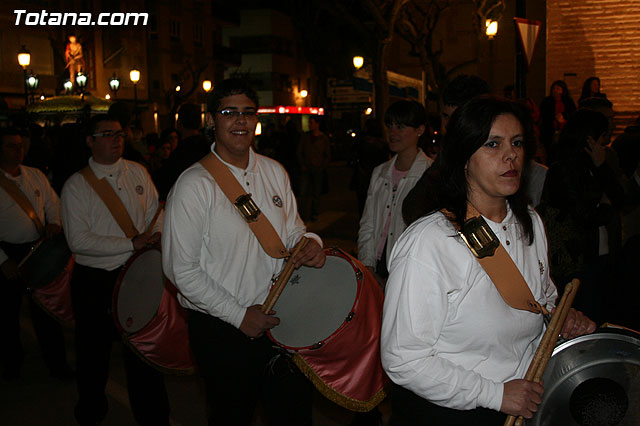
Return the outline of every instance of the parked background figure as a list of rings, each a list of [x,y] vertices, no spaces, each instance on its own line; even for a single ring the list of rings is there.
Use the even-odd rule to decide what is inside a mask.
[[[309,131],[303,135],[298,146],[297,156],[300,167],[300,209],[302,218],[305,222],[309,220],[313,221],[317,220],[319,212],[319,203],[326,171],[330,161],[330,141],[326,134],[320,130],[320,117],[313,115],[309,117]]]
[[[576,105],[569,93],[566,83],[562,80],[558,80],[552,83],[550,90],[550,95],[544,98],[540,105],[540,140],[544,148],[546,159],[545,163],[548,165],[552,163],[554,159],[554,151],[559,135],[567,120],[576,110]]]

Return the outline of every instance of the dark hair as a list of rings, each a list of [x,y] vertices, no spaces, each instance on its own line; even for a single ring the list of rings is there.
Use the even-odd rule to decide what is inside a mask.
[[[600,86],[600,79],[594,76],[592,77],[587,78],[583,84],[580,100],[592,97],[591,92],[591,84],[594,80],[598,82]]]
[[[551,84],[550,89],[550,96],[553,96],[553,87],[557,85],[563,89],[562,99],[564,100],[566,99],[570,99],[570,95],[569,90],[566,84],[563,80],[556,80]]]
[[[131,121],[133,115],[132,111],[132,107],[127,103],[123,101],[116,101],[109,107],[108,114],[115,118],[120,124],[123,130],[128,126]]]
[[[97,129],[99,124],[103,122],[116,122],[120,123],[118,119],[114,116],[110,114],[100,114],[94,116],[87,122],[86,129],[86,136],[92,136]]]
[[[478,76],[461,74],[456,77],[447,85],[442,94],[443,104],[457,107],[461,106],[468,101],[480,95],[489,94],[489,87],[487,82]]]
[[[201,125],[201,107],[198,105],[190,103],[186,103],[181,105],[178,111],[178,122],[182,124],[183,127],[187,129],[196,130],[200,129]]]
[[[427,193],[435,195],[427,201],[428,212],[432,213],[444,208],[453,213],[457,225],[462,226],[465,220],[467,211],[468,187],[465,170],[468,161],[475,152],[487,141],[494,122],[498,116],[506,114],[516,116],[523,129],[524,152],[523,165],[526,169],[536,151],[535,135],[529,109],[524,104],[499,97],[485,95],[471,100],[457,109],[452,115],[439,158],[440,175],[430,183],[431,188]],[[532,221],[528,211],[527,199],[524,193],[525,182],[521,182],[519,191],[506,198],[530,245],[534,238]]]
[[[11,126],[9,127],[0,127],[0,142],[2,142],[2,138],[4,138],[4,136],[21,136],[22,134],[18,128],[16,127]]]
[[[227,79],[216,85],[207,98],[207,110],[212,114],[216,112],[220,106],[222,99],[229,96],[243,94],[247,96],[255,105],[257,109],[259,105],[257,94],[246,79],[234,78]]]
[[[384,115],[384,121],[385,125],[390,126],[394,124],[399,125],[403,125],[415,128],[419,127],[421,125],[427,125],[427,117],[424,107],[419,103],[415,101],[399,100],[390,105]]]
[[[570,158],[582,153],[587,144],[587,138],[590,137],[596,140],[609,129],[609,122],[606,116],[599,111],[588,109],[580,109],[573,114],[567,121],[560,134],[558,145],[558,155],[560,159]]]
[[[167,128],[163,130],[160,134],[160,141],[163,142],[167,140],[168,140],[169,136],[172,133],[176,133],[179,137],[179,134],[175,128],[171,127],[172,128]]]

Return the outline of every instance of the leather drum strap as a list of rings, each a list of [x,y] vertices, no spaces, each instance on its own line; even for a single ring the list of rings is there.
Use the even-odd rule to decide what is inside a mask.
[[[2,171],[0,171],[0,185],[14,200],[18,205],[28,216],[33,222],[39,235],[44,235],[44,227],[31,203],[27,197],[14,182],[6,177]]]
[[[112,187],[105,178],[99,180],[90,167],[88,166],[79,171],[80,173],[99,196],[102,200],[119,226],[125,234],[127,238],[133,238],[139,233],[134,224],[122,201],[118,196]]]
[[[233,205],[236,205],[238,198],[247,195],[242,186],[229,169],[215,154],[210,153],[200,160],[203,167],[209,172],[223,192]],[[286,248],[272,225],[263,213],[259,212],[257,218],[252,221],[245,221],[257,238],[262,247],[267,254],[274,258],[283,258],[289,256],[289,252]]]
[[[521,273],[506,250],[498,240],[498,245],[493,255],[487,256],[480,258],[475,256],[478,261],[485,271],[506,303],[510,306],[516,309],[529,311],[537,314],[539,313],[548,314],[548,311],[536,301],[530,289]],[[468,203],[466,220],[476,217],[481,217],[481,214],[477,211],[475,207]],[[450,221],[453,215],[447,211],[442,211]],[[459,227],[454,223],[457,230],[460,231]]]

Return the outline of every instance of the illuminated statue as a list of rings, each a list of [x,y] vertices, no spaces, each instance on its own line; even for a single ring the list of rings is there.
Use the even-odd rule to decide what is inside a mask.
[[[83,59],[82,46],[77,40],[76,36],[72,35],[68,37],[68,42],[66,46],[65,55],[66,67],[69,69],[70,81],[75,84],[75,78],[77,73],[83,70],[85,64]]]

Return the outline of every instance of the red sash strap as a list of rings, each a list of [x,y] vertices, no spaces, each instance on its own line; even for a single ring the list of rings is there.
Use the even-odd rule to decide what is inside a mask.
[[[199,161],[205,169],[209,172],[225,195],[241,214],[250,228],[257,238],[264,251],[270,256],[274,258],[283,258],[289,256],[289,252],[286,248],[270,222],[250,198],[251,194],[247,194],[227,166],[213,153],[209,153]]]
[[[132,238],[139,234],[130,216],[121,200],[106,179],[98,179],[91,168],[87,166],[79,172],[99,196],[102,200],[122,230],[125,234],[127,238]]]
[[[27,197],[14,182],[6,177],[2,171],[0,171],[0,185],[14,200],[33,222],[39,235],[44,235],[44,227],[31,203]]]
[[[472,248],[473,243],[468,241],[469,237],[466,232],[458,227],[453,220],[453,216],[451,212],[444,210],[442,212],[454,225],[454,226],[487,274],[506,303],[513,308],[538,313],[548,314],[548,311],[536,301],[530,289],[521,273],[498,239],[488,227],[485,222],[485,231],[490,233],[492,237],[492,241],[495,245],[495,251],[491,254],[482,255]],[[468,203],[465,225],[472,219],[479,218],[484,222],[481,215],[471,203]]]

